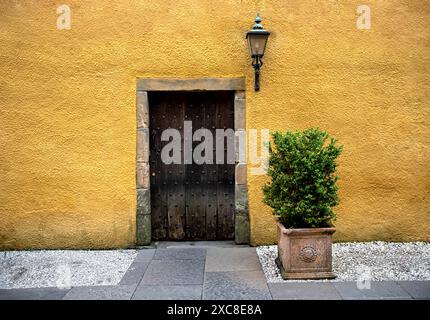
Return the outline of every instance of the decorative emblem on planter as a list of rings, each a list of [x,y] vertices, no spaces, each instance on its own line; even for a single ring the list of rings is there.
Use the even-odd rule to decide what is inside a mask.
[[[317,257],[317,253],[316,248],[310,245],[307,245],[303,247],[300,252],[300,259],[305,262],[309,263],[315,261]]]

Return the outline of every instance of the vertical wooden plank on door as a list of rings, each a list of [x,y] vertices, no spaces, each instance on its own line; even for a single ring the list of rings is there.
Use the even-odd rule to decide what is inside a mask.
[[[195,165],[193,165],[195,181],[195,191],[197,196],[195,200],[196,204],[196,215],[195,238],[201,240],[206,240],[206,201],[205,186],[204,184],[205,180],[203,175],[204,167],[203,163],[199,162],[200,163],[195,162]],[[204,129],[204,111],[207,98],[205,93],[201,92],[194,95],[195,99],[194,105],[195,105],[193,126],[194,128],[194,132],[201,129]],[[195,141],[193,145],[194,148],[203,142],[204,144],[204,137],[199,141]]]
[[[202,166],[196,163],[193,159],[191,164],[186,164],[186,174],[185,178],[186,192],[186,214],[187,234],[187,238],[196,240],[205,239],[205,221],[204,217],[205,213],[202,201],[202,193],[201,176]],[[191,121],[193,134],[198,129],[202,128],[202,117],[203,113],[202,106],[202,93],[187,93],[187,99],[185,115],[185,120]],[[192,144],[193,150],[201,142],[197,141],[193,141]]]
[[[167,170],[165,179],[167,180],[167,205],[168,227],[168,238],[172,240],[181,240],[185,238],[185,188],[183,182],[185,176],[183,160],[181,156],[180,163],[163,164]],[[182,148],[183,142],[183,132],[182,128],[183,126],[184,94],[180,92],[176,93],[172,93],[167,96],[167,115],[168,128],[178,130],[181,134],[181,139],[176,143],[181,144],[177,147]]]
[[[162,120],[162,116],[165,114],[166,108],[165,102],[159,94],[155,93],[149,93],[150,117],[150,177],[151,199],[151,219],[152,237],[156,240],[166,239],[167,235],[167,225],[166,194],[163,182],[164,176],[164,167],[161,161],[161,133],[163,129]]]
[[[194,196],[192,169],[192,165],[188,161],[185,165],[185,196],[186,232],[186,239],[193,239],[195,231],[194,230],[195,219],[194,218],[194,204],[193,200],[195,195]],[[183,96],[187,98],[184,102],[185,108],[184,113],[184,126],[189,126],[190,122],[192,126],[193,118],[193,101],[189,100],[189,96]],[[185,153],[189,154],[190,150],[186,149],[189,144],[193,145],[192,139],[192,135],[190,136],[184,130],[184,148],[182,151],[185,162]],[[188,160],[191,155],[192,160],[192,153],[187,156]]]
[[[227,150],[230,143],[234,146],[234,135],[232,139],[224,138],[224,158],[222,164],[217,164],[217,176],[218,180],[217,189],[218,218],[217,239],[230,239],[234,238],[234,164],[229,164]],[[232,129],[234,128],[234,113],[232,103],[233,95],[229,92],[222,92],[217,95],[217,128],[225,130]]]
[[[205,195],[206,227],[206,240],[213,240],[217,239],[217,177],[215,160],[216,162],[216,155],[215,148],[211,148],[212,158],[212,164],[208,163],[204,165],[204,172],[201,177],[204,177]],[[216,127],[216,100],[215,102],[216,93],[211,92],[207,94],[204,111],[204,127],[208,129],[211,133],[213,138],[213,143],[215,143]]]

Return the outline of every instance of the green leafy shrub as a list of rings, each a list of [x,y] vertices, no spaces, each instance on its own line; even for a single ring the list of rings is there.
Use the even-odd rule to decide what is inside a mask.
[[[268,173],[272,180],[263,187],[264,202],[274,209],[273,214],[279,217],[279,221],[287,228],[302,228],[329,227],[335,219],[335,214],[331,208],[338,204],[337,187],[336,182],[339,177],[335,175],[336,167],[336,160],[342,151],[342,146],[337,145],[337,141],[322,130],[313,128],[302,131],[276,132],[272,134],[273,140],[270,144],[270,153]]]

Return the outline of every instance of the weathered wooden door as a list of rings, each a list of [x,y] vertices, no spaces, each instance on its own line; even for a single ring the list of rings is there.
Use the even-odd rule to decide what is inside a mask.
[[[156,240],[211,240],[234,239],[234,164],[229,164],[227,160],[227,143],[232,142],[229,138],[224,139],[224,164],[216,164],[216,129],[234,129],[234,93],[229,91],[207,92],[149,92],[150,118],[150,172],[152,237]],[[193,135],[196,130],[203,128],[209,129],[213,136],[213,163],[198,164],[192,158],[192,163],[186,164],[184,160],[184,142],[188,143],[189,137],[184,131],[185,121],[191,121]],[[169,128],[179,130],[181,139],[181,164],[165,164],[161,158],[162,149],[170,141],[162,141],[161,136],[164,130]],[[193,149],[202,141],[191,141]]]

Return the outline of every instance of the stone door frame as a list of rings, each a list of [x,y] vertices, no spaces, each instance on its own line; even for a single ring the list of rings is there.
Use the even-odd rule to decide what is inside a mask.
[[[149,150],[149,111],[148,92],[155,91],[234,91],[234,130],[239,132],[235,137],[236,152],[235,179],[235,243],[240,244],[249,244],[250,238],[250,231],[247,186],[247,164],[239,161],[244,157],[239,156],[238,143],[239,137],[246,137],[246,111],[245,78],[210,78],[188,79],[148,78],[137,78],[136,87],[136,245],[149,245],[151,241],[151,212]]]

